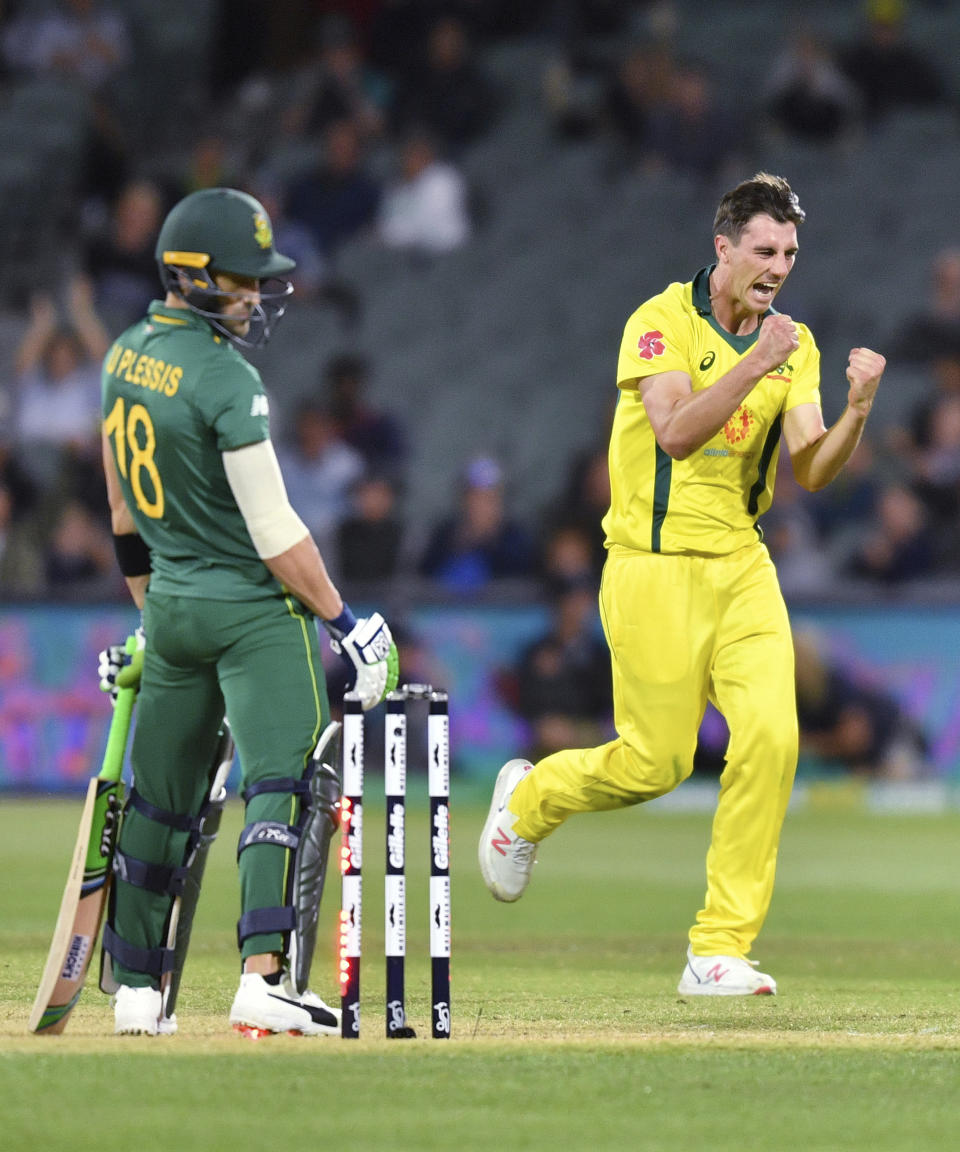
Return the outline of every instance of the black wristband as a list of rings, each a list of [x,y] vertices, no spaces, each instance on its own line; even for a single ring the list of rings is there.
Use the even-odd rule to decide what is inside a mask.
[[[136,577],[150,574],[152,570],[150,550],[138,532],[133,534],[113,535],[114,547],[121,573],[126,577]]]

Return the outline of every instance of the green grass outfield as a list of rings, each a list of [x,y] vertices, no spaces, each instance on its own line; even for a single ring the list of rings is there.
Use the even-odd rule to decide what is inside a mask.
[[[408,840],[408,1012],[422,1039],[391,1043],[383,1039],[382,807],[368,802],[365,851],[363,1038],[358,1042],[280,1037],[251,1044],[230,1031],[226,1017],[239,972],[233,942],[237,905],[234,854],[242,813],[232,802],[211,859],[179,1005],[180,1032],[174,1038],[114,1038],[111,1011],[92,976],[63,1037],[33,1037],[25,1028],[58,906],[82,801],[0,800],[0,1148],[132,1150],[359,1149],[588,1149],[921,1150],[954,1147],[960,1118],[960,814],[870,815],[856,805],[791,812],[785,829],[775,902],[754,955],[780,983],[777,998],[682,1001],[676,992],[689,924],[701,902],[710,813],[641,809],[574,819],[543,847],[530,890],[516,906],[499,905],[485,893],[474,860],[485,803],[474,789],[453,793],[453,1040],[429,1041],[424,803],[414,798]],[[338,895],[335,879],[326,903],[313,982],[318,993],[334,998],[334,926]]]

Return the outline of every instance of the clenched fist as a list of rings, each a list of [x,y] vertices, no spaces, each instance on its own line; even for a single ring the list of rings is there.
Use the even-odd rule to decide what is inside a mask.
[[[765,371],[771,371],[784,363],[799,346],[799,335],[795,324],[788,315],[779,313],[766,316],[761,325],[754,351],[763,363]]]
[[[848,394],[848,405],[860,415],[865,417],[869,414],[886,362],[883,356],[866,348],[853,348],[849,355],[846,376],[850,386]]]

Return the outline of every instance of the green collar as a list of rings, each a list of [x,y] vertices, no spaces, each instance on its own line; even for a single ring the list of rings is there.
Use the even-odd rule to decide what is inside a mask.
[[[745,335],[738,335],[730,333],[719,324],[712,312],[709,293],[709,278],[717,264],[712,264],[698,271],[692,283],[692,301],[695,309],[728,344],[741,354],[747,351],[757,340],[759,333],[759,327],[752,333]],[[761,316],[761,320],[768,315],[776,314],[776,310],[771,307]]]
[[[188,327],[211,330],[206,321],[187,308],[172,308],[165,305],[163,301],[153,300],[148,309],[149,318],[166,327]]]

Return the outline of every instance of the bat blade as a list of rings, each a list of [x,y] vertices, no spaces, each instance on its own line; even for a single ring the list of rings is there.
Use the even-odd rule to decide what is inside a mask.
[[[65,1028],[69,1015],[79,998],[96,945],[109,890],[113,839],[124,788],[118,781],[106,781],[96,777],[90,780],[70,867],[49,952],[29,1021],[30,1031],[57,1035]]]
[[[81,993],[96,945],[112,878],[112,861],[123,797],[122,771],[124,755],[136,693],[134,689],[124,689],[118,694],[101,771],[89,783],[68,875],[50,948],[29,1021],[29,1031],[47,1035],[61,1034]]]

